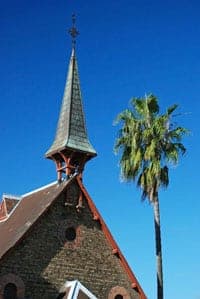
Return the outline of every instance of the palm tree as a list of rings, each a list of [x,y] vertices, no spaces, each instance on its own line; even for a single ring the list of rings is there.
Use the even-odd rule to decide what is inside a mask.
[[[159,198],[158,194],[160,187],[167,187],[169,183],[169,164],[175,164],[178,162],[179,154],[184,154],[186,150],[181,142],[182,138],[188,131],[188,130],[173,123],[172,120],[173,113],[177,107],[177,105],[170,106],[164,114],[159,114],[159,106],[157,98],[151,94],[142,98],[133,98],[131,101],[131,109],[127,109],[118,115],[116,122],[122,122],[122,127],[119,131],[119,135],[115,144],[115,150],[121,154],[120,162],[122,178],[126,181],[136,181],[137,185],[142,189],[142,200],[148,199],[153,208],[154,214],[155,237],[157,268],[157,299],[163,299],[163,282],[162,259],[161,234],[160,223]]]

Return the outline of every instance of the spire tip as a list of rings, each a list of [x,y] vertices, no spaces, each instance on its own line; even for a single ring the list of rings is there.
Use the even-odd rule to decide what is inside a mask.
[[[68,31],[71,36],[72,40],[72,47],[75,48],[76,40],[77,35],[79,35],[79,32],[76,28],[76,17],[74,13],[72,15],[72,27],[68,30],[70,31]]]

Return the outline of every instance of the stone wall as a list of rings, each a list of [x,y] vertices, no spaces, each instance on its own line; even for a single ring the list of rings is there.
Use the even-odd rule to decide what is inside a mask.
[[[123,289],[127,292],[122,298],[129,299],[139,299],[140,297],[138,293],[130,287],[131,283],[120,263],[119,258],[114,254],[101,229],[99,222],[93,219],[93,216],[89,209],[85,198],[83,198],[83,206],[77,212],[77,207],[80,192],[79,188],[74,182],[68,188],[56,201],[31,229],[25,237],[9,252],[4,256],[0,262],[0,277],[7,275],[11,273],[22,280],[25,286],[25,294],[26,298],[39,299],[51,299],[56,298],[62,285],[68,280],[78,280],[94,294],[99,299],[115,298],[116,294],[112,296],[113,290]],[[67,228],[74,229],[76,234],[76,239],[68,241],[66,238],[66,232]]]

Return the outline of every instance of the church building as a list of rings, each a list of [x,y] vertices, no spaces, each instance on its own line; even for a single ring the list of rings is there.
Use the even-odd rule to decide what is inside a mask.
[[[46,153],[46,157],[54,162],[57,175],[57,181],[20,196],[4,195],[0,202],[0,299],[54,299],[58,298],[97,299],[147,299],[140,285],[94,203],[83,184],[82,178],[85,164],[97,155],[95,150],[89,141],[87,133],[82,102],[75,46],[75,40],[77,33],[73,18],[73,25],[70,31],[72,38],[72,50],[60,113],[55,137],[52,144]]]

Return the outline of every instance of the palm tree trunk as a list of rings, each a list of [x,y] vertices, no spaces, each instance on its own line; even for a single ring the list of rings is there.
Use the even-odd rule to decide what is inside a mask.
[[[163,299],[163,280],[162,261],[162,254],[161,237],[160,218],[159,203],[158,196],[156,196],[155,198],[154,196],[153,206],[154,212],[154,216],[155,234],[156,251],[157,269],[157,299]]]

